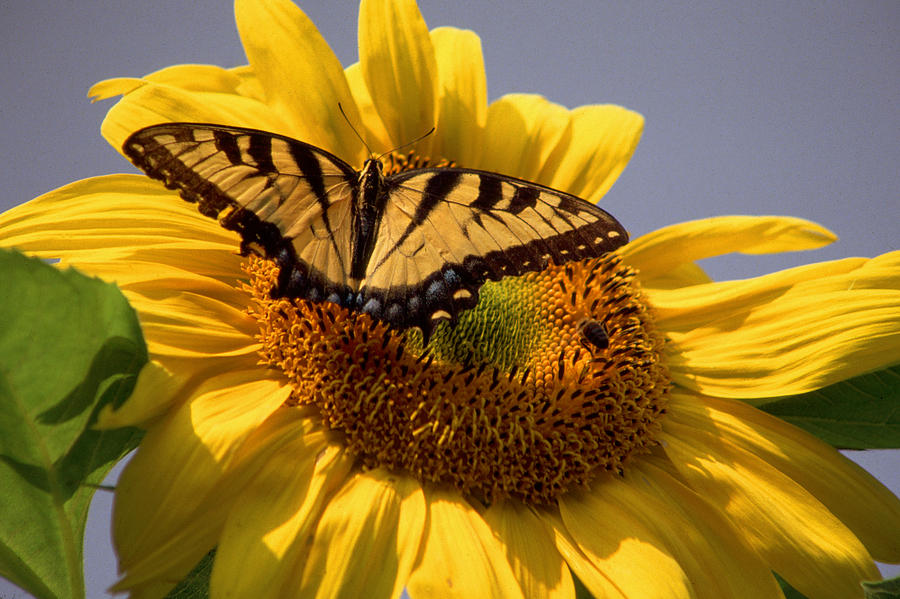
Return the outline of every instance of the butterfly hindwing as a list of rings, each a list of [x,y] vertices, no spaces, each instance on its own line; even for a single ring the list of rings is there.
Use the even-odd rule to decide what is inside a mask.
[[[605,211],[572,195],[520,179],[464,168],[425,168],[382,177],[380,163],[369,160],[361,173],[329,152],[286,137],[256,130],[200,124],[174,123],[143,128],[125,141],[124,152],[138,167],[198,205],[199,211],[242,235],[242,253],[254,252],[276,261],[281,268],[275,293],[315,301],[332,301],[350,309],[364,312],[397,328],[420,327],[427,338],[438,323],[476,305],[480,286],[486,281],[543,269],[548,265],[599,256],[627,242],[627,235],[621,225]]]

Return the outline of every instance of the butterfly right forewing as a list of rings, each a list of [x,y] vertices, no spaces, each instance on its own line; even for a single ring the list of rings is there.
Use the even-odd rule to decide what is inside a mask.
[[[419,326],[428,334],[441,320],[454,320],[460,311],[473,307],[477,302],[479,290],[484,281],[541,270],[551,263],[559,264],[599,256],[624,244],[629,237],[621,225],[605,211],[572,195],[526,181],[488,172],[457,168],[414,170],[393,176],[384,183],[390,196],[380,234],[370,261],[361,295],[373,314],[398,327]],[[417,270],[397,285],[393,269],[403,261],[417,265]]]

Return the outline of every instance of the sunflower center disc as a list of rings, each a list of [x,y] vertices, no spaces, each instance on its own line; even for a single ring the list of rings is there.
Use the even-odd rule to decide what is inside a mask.
[[[461,314],[456,325],[441,324],[425,348],[420,330],[395,331],[363,314],[351,312],[331,303],[269,297],[277,276],[277,265],[254,258],[247,265],[255,304],[250,313],[259,322],[262,361],[283,371],[294,387],[291,403],[316,405],[327,427],[343,433],[344,442],[366,467],[384,467],[405,472],[419,480],[451,484],[464,494],[487,503],[512,496],[533,504],[547,504],[566,491],[584,486],[600,472],[620,472],[630,455],[650,451],[665,408],[669,378],[661,359],[662,339],[654,332],[650,315],[634,282],[634,273],[615,254],[482,285],[478,306]]]

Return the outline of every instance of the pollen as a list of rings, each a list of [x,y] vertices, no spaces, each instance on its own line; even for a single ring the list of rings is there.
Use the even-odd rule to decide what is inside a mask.
[[[277,279],[277,265],[253,257],[247,266],[254,303],[250,313],[258,321],[262,363],[282,370],[294,387],[290,403],[316,406],[326,426],[337,432],[363,468],[385,467],[427,482],[450,485],[466,496],[487,504],[506,498],[516,498],[537,506],[552,503],[564,493],[588,486],[600,473],[622,473],[633,456],[652,451],[665,413],[670,379],[662,358],[663,340],[653,327],[652,316],[634,279],[634,272],[614,253],[599,258],[549,267],[543,271],[483,284],[476,307],[460,314],[456,323],[441,323],[425,346],[419,329],[395,330],[365,314],[349,311],[333,303],[271,297],[270,292]]]
[[[430,158],[418,155],[415,151],[410,151],[405,154],[393,152],[386,156],[383,168],[383,172],[385,176],[392,175],[411,170],[426,168],[443,168],[456,166],[455,161],[444,159],[439,160],[432,164]]]

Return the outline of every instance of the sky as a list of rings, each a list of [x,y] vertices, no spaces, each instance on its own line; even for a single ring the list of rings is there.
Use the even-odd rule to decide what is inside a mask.
[[[900,6],[895,0],[851,2],[763,0],[749,3],[689,2],[504,2],[424,0],[419,4],[429,27],[451,25],[474,30],[482,39],[490,100],[511,92],[532,92],[569,107],[593,103],[618,103],[645,115],[645,133],[631,163],[601,203],[636,237],[665,225],[719,214],[777,214],[809,218],[833,230],[841,240],[818,251],[767,256],[727,256],[702,263],[714,278],[743,278],[814,261],[873,255],[899,249],[900,198],[896,163],[900,148]],[[91,176],[136,171],[99,136],[99,125],[112,100],[90,105],[85,96],[90,84],[109,77],[138,76],[177,63],[206,63],[229,67],[246,63],[229,1],[90,2],[9,0],[0,4],[0,80],[4,83],[0,111],[3,192],[0,209],[6,209],[71,181]],[[357,61],[355,1],[300,2],[345,65]],[[89,597],[99,597],[116,576],[108,538],[109,498],[100,496],[92,512],[86,544]],[[900,451],[850,455],[900,494]],[[0,597],[25,597],[0,579]]]

